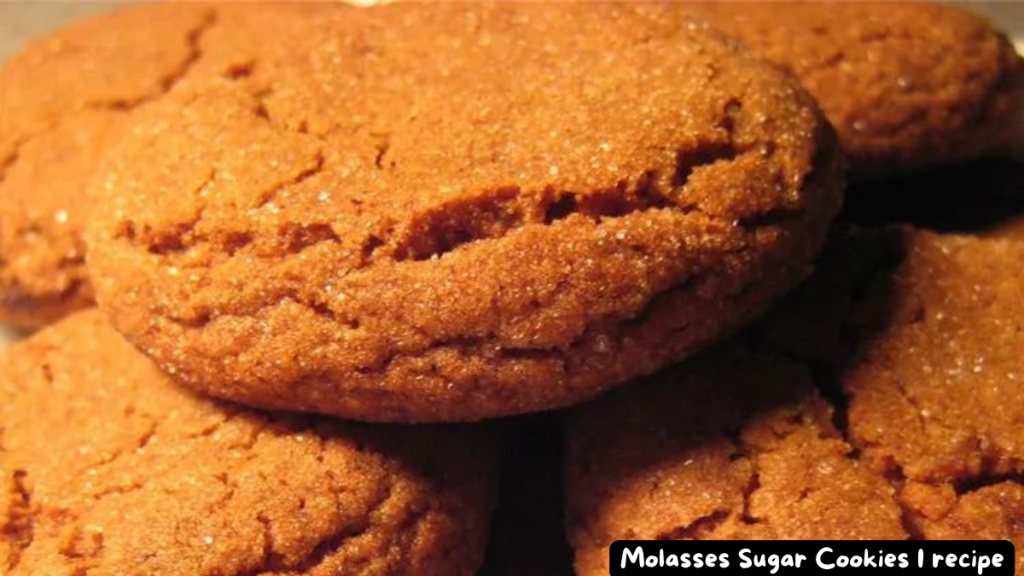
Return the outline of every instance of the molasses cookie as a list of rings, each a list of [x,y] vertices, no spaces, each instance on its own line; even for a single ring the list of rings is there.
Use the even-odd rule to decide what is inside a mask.
[[[1024,127],[1024,67],[1012,44],[983,18],[951,6],[913,2],[899,3],[837,2],[749,2],[741,3],[695,3],[687,9],[764,54],[769,59],[792,71],[815,97],[838,132],[841,143],[850,158],[852,179],[871,179],[973,158],[1013,145]]]
[[[892,229],[839,238],[818,274],[764,322],[735,341],[575,412],[570,426],[567,453],[568,530],[576,552],[576,570],[579,575],[607,574],[608,546],[617,539],[905,539],[1006,539],[1024,545],[1024,432],[1018,424],[1024,416],[1023,314],[1024,282],[1005,263],[1024,260],[1024,244]]]
[[[459,421],[540,410],[573,404],[681,357],[737,328],[805,276],[841,198],[842,166],[834,136],[810,99],[794,80],[701,24],[680,25],[679,11],[667,5],[389,5],[360,10],[335,5],[310,19],[276,12],[272,6],[246,6],[250,13],[271,12],[260,54],[238,58],[218,79],[186,83],[146,110],[95,181],[103,202],[90,233],[90,262],[100,302],[119,330],[183,383],[216,396],[258,406],[322,412],[371,421]]]
[[[0,66],[0,201],[0,320],[27,326],[43,324],[91,303],[93,297],[84,263],[83,229],[92,205],[86,185],[104,151],[123,129],[132,109],[162,94],[185,73],[196,56],[197,40],[209,24],[210,12],[198,6],[157,5],[128,9],[72,26],[37,40]]]
[[[484,549],[496,477],[493,446],[484,432],[459,428],[372,428],[332,420],[260,413],[202,398],[175,385],[146,358],[125,342],[94,310],[72,316],[12,348],[0,361],[0,571],[11,576],[47,574],[189,575],[322,574],[471,576],[477,568]]]

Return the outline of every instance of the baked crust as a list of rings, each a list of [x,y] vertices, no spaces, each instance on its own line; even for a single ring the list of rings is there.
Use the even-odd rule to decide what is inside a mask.
[[[318,5],[315,18],[262,5],[237,13],[225,7],[199,48],[210,53],[205,81],[186,82],[145,112],[96,180],[103,206],[92,227],[89,262],[101,304],[120,331],[184,383],[213,395],[259,406],[314,411],[373,421],[472,420],[570,405],[687,354],[735,329],[804,277],[839,204],[843,187],[842,164],[832,132],[795,81],[667,5],[395,5],[364,9]],[[239,29],[262,41],[255,48],[233,38]]]
[[[489,430],[453,427],[375,428],[328,419],[263,413],[206,399],[178,386],[117,334],[94,309],[75,314],[9,349],[0,360],[0,569],[9,576],[83,573],[126,576],[242,576],[250,574],[416,576],[472,576],[482,560],[496,488],[496,447]]]
[[[577,410],[570,421],[567,446],[568,531],[576,552],[577,575],[607,574],[608,546],[618,539],[943,539],[1005,539],[1024,544],[1024,484],[1024,432],[1018,424],[1024,415],[1021,309],[1024,283],[1005,266],[1024,257],[1024,243],[896,229],[848,234],[833,243],[817,274],[755,329],[711,352]]]
[[[1006,37],[982,18],[960,8],[929,2],[839,2],[792,2],[694,3],[687,8],[765,55],[769,59],[793,72],[817,100],[837,131],[842,145],[850,158],[852,179],[871,180],[989,155],[1018,145],[1024,125],[1024,63]]]
[[[134,109],[161,96],[187,72],[196,56],[196,45],[213,12],[199,5],[151,5],[124,9],[68,27],[34,41],[0,66],[0,205],[0,321],[31,327],[45,324],[92,303],[93,295],[86,268],[83,232],[94,204],[88,192],[88,182],[107,148],[119,137]]]

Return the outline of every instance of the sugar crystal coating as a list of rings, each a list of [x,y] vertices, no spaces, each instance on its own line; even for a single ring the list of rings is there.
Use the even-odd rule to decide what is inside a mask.
[[[88,192],[88,183],[103,154],[122,133],[133,110],[161,96],[189,72],[196,55],[196,43],[209,24],[210,10],[199,5],[157,5],[126,9],[79,23],[38,39],[0,65],[0,201],[0,320],[28,326],[41,325],[92,303],[93,294],[85,266],[83,231],[94,204]]]
[[[206,399],[178,386],[117,334],[94,309],[73,315],[8,350],[0,361],[0,572],[11,576],[82,574],[109,576],[243,576],[252,574],[398,576],[471,576],[483,555],[496,482],[495,445],[487,430],[458,428],[374,428],[329,419],[263,413]]]
[[[820,103],[850,158],[852,179],[871,180],[999,153],[1018,145],[1024,125],[1024,62],[1006,37],[985,20],[967,10],[939,3],[842,1],[836,2],[794,2],[692,3],[686,9],[736,37],[795,74]]]
[[[364,9],[322,4],[219,9],[215,25],[200,42],[202,77],[185,82],[145,112],[96,180],[103,207],[90,236],[90,261],[101,305],[127,337],[185,384],[238,402],[385,421],[470,420],[570,405],[693,351],[747,320],[805,275],[841,196],[841,164],[833,136],[808,97],[792,80],[666,5],[395,5]]]
[[[1022,280],[1005,266],[1024,257],[1024,244],[900,229],[838,233],[816,274],[762,323],[734,341],[576,411],[569,429],[567,464],[568,524],[579,576],[607,573],[608,546],[617,539],[906,539],[1009,539],[1019,546],[1024,542],[1024,431],[1018,424],[1024,416]]]

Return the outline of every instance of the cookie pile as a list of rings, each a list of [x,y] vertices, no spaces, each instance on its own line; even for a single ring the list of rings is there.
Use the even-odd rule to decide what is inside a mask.
[[[13,575],[86,574],[469,576],[473,574],[607,574],[609,543],[625,538],[1002,538],[1024,544],[1024,281],[1011,271],[1024,254],[1014,210],[1024,211],[1013,178],[992,177],[992,162],[1008,167],[1024,125],[1024,64],[1005,37],[978,17],[951,7],[922,4],[403,4],[357,7],[339,3],[165,4],[129,7],[37,39],[0,67],[0,319],[39,330],[0,357],[0,572]],[[983,223],[928,197],[934,180],[986,216]]]

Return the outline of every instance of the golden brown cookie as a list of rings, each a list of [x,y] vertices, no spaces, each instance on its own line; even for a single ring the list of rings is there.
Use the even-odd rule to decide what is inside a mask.
[[[1024,431],[1019,424],[1024,417],[1024,313],[1024,280],[1007,269],[1007,262],[1024,261],[1024,244],[892,229],[840,238],[813,279],[760,325],[740,338],[642,383],[577,410],[569,426],[567,456],[568,530],[576,552],[576,572],[581,576],[607,574],[608,546],[617,539],[880,539],[997,538],[1024,544]]]
[[[486,431],[457,428],[372,428],[333,420],[262,413],[201,398],[176,385],[109,327],[98,312],[85,310],[13,347],[0,361],[0,571],[10,576],[56,574],[224,576],[256,574],[414,576],[472,575],[484,550],[496,476],[493,446]]]
[[[86,185],[104,151],[125,127],[130,111],[164,93],[185,74],[196,57],[197,43],[210,23],[211,12],[197,5],[154,5],[124,10],[74,25],[39,39],[0,66],[0,279],[0,320],[33,327],[90,304],[93,297],[85,267],[82,229],[88,220],[92,204]]]
[[[731,343],[679,368],[655,376],[655,382],[640,384],[581,410],[570,429],[567,462],[568,534],[575,550],[576,575],[591,576],[608,573],[609,545],[619,539],[884,539],[904,537],[895,491],[888,481],[851,456],[853,451],[832,423],[833,410],[815,389],[809,367],[782,357]]]
[[[815,97],[834,126],[851,161],[852,179],[873,179],[982,156],[1012,145],[1024,129],[1024,66],[1009,40],[982,18],[955,7],[919,2],[789,2],[695,3],[687,8],[765,55],[769,59],[792,71]]]
[[[104,202],[91,233],[90,262],[102,306],[122,332],[183,382],[219,397],[260,406],[316,411],[375,421],[471,420],[569,405],[691,352],[742,324],[805,275],[842,194],[841,164],[833,136],[808,96],[791,80],[712,30],[682,21],[680,11],[664,5],[393,5],[367,9],[334,8],[309,19],[271,13],[261,53],[223,62],[223,78],[185,84],[145,112],[98,179]],[[250,14],[275,9],[249,6]]]

